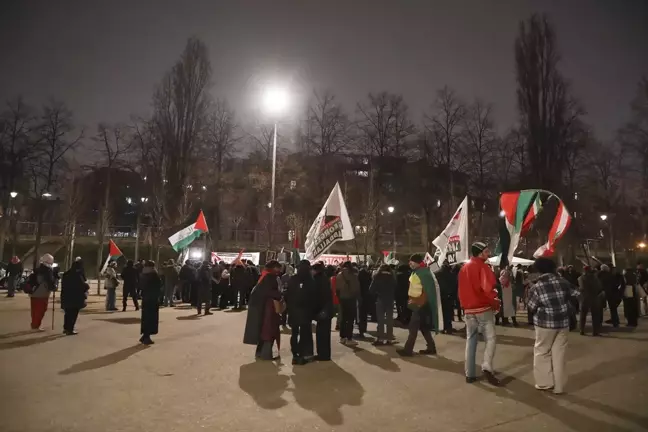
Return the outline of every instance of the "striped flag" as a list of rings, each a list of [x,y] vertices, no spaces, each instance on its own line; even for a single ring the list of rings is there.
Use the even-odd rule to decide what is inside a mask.
[[[209,232],[204,214],[201,210],[195,223],[177,232],[170,237],[168,239],[173,249],[177,252],[186,248],[195,240],[199,238],[201,234]]]
[[[555,219],[550,230],[547,243],[538,248],[534,254],[534,258],[551,256],[555,252],[554,247],[557,242],[564,234],[570,225],[572,219],[570,214],[564,205],[562,201],[560,201]]]
[[[501,194],[500,199],[501,219],[499,232],[500,236],[496,254],[501,254],[500,266],[505,267],[511,262],[522,232],[522,228],[530,209],[538,194],[538,190],[522,190],[524,191],[506,192]]]
[[[103,274],[108,266],[109,262],[118,260],[123,254],[119,248],[117,246],[111,238],[109,241],[109,252],[106,260],[99,274]]]

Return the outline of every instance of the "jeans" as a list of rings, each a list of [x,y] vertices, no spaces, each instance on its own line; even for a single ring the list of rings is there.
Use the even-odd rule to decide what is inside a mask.
[[[548,329],[535,326],[535,331],[536,335],[534,347],[534,375],[536,386],[545,389],[554,388],[554,392],[558,393],[562,393],[567,379],[565,371],[567,342],[568,329]]]
[[[486,344],[483,361],[481,368],[488,371],[493,372],[492,364],[495,353],[496,345],[495,320],[493,311],[489,310],[478,314],[465,314],[464,319],[466,327],[465,373],[467,377],[476,377],[476,370],[475,362],[478,339],[478,333],[481,332],[485,336]]]
[[[15,293],[16,286],[18,279],[18,275],[9,275],[7,281],[8,291],[7,295],[10,297],[13,297]]]
[[[167,306],[173,306],[174,304],[174,300],[175,286],[171,285],[172,286],[165,286],[164,305]]]
[[[588,313],[591,312],[592,320],[593,334],[596,335],[600,333],[601,320],[598,314],[603,311],[601,311],[599,298],[585,298],[581,300],[580,315],[580,331],[584,333]]]
[[[378,324],[377,326],[378,340],[393,340],[393,302],[388,301],[384,302],[379,298],[376,303],[377,316],[377,320]],[[385,334],[385,325],[387,329]]]
[[[342,318],[340,328],[340,338],[343,339],[349,339],[349,340],[353,338],[353,325],[355,317],[356,311],[356,298],[350,299],[340,299],[340,303],[341,313]]]
[[[109,311],[116,310],[116,289],[114,288],[107,288],[106,291],[106,310]]]
[[[79,313],[79,309],[75,308],[72,309],[67,307],[64,311],[64,319],[63,330],[66,332],[70,332],[74,331],[74,329]]]

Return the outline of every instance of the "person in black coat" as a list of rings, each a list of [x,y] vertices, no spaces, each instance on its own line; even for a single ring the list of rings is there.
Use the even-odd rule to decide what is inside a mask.
[[[411,316],[411,311],[407,306],[408,300],[409,280],[411,269],[406,265],[402,265],[398,267],[396,277],[397,283],[396,288],[395,299],[397,311],[397,319],[402,325],[407,325]]]
[[[122,311],[125,312],[126,310],[128,297],[131,296],[136,311],[139,310],[138,298],[139,270],[134,266],[134,262],[132,260],[128,260],[126,265],[122,271],[121,276],[123,283],[123,307]]]
[[[211,315],[210,308],[212,300],[211,292],[212,284],[212,269],[209,261],[204,261],[198,271],[198,283],[197,314],[200,315],[203,303],[204,305],[205,315]]]
[[[378,334],[374,345],[379,346],[391,344],[394,338],[393,329],[393,315],[394,301],[397,282],[395,277],[389,265],[382,265],[374,276],[370,289],[371,294],[377,298],[377,318],[378,324],[377,328]],[[385,325],[387,330],[385,331]]]
[[[436,277],[439,284],[444,327],[443,334],[452,334],[454,331],[452,324],[454,313],[454,306],[457,300],[458,282],[456,277],[449,264],[448,260],[445,260],[442,266],[435,274]]]
[[[191,287],[194,282],[196,278],[196,273],[195,269],[187,259],[181,269],[179,275],[179,280],[181,287],[181,301],[184,303],[190,303],[191,291]]]
[[[311,266],[309,261],[304,260],[299,263],[297,273],[290,278],[286,291],[285,296],[288,314],[288,322],[291,328],[291,349],[293,356],[293,364],[298,365],[302,365],[313,359],[313,340],[311,330],[311,324],[314,317],[314,313],[316,305],[316,293],[315,282],[311,273]]]
[[[598,276],[605,294],[605,300],[601,302],[600,307],[599,318],[603,320],[603,309],[606,300],[610,310],[611,318],[607,323],[613,325],[613,327],[618,327],[620,322],[618,311],[618,307],[621,302],[621,295],[619,291],[620,284],[619,279],[616,274],[612,272],[608,266],[604,264],[598,274]]]
[[[74,262],[69,270],[64,273],[62,279],[61,300],[61,307],[64,311],[64,322],[63,329],[65,335],[74,335],[78,333],[74,329],[78,316],[80,310],[86,307],[86,299],[89,288],[85,278],[85,274],[82,261],[79,260]]]
[[[158,334],[159,314],[159,304],[158,300],[162,287],[162,281],[155,267],[155,262],[151,261],[147,261],[144,266],[142,273],[139,280],[139,288],[142,294],[141,321],[141,336],[140,341],[142,344],[149,345],[154,343],[149,336]]]
[[[247,298],[247,294],[249,287],[248,285],[250,281],[250,274],[246,269],[242,263],[237,263],[230,273],[230,284],[231,284],[234,297],[234,309],[241,309],[245,307]]]
[[[332,289],[331,288],[330,277],[324,264],[320,262],[315,264],[313,268],[314,273],[313,277],[315,285],[315,306],[316,334],[316,350],[317,354],[316,359],[319,361],[331,361],[331,325],[332,319],[335,313],[334,309]]]
[[[360,296],[358,299],[358,304],[357,321],[359,334],[360,338],[364,338],[367,328],[368,315],[373,315],[374,302],[369,290],[372,280],[372,276],[370,271],[366,267],[362,267],[358,273],[358,278],[360,285]]]

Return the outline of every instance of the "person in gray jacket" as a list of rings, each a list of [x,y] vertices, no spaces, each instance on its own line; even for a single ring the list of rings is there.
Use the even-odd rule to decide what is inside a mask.
[[[353,341],[353,326],[356,314],[357,304],[358,298],[360,294],[360,286],[358,276],[352,266],[351,262],[344,262],[342,270],[336,277],[336,291],[340,302],[341,310],[340,343],[349,346],[356,346],[357,342]]]
[[[374,276],[369,289],[370,294],[376,299],[376,303],[377,319],[378,323],[377,328],[378,336],[373,345],[380,346],[393,343],[393,317],[394,301],[396,286],[396,280],[389,265],[382,265]],[[385,325],[387,329],[385,334]]]

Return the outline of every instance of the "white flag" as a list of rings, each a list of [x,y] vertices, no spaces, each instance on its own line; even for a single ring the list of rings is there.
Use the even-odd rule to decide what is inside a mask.
[[[336,183],[326,202],[308,231],[305,243],[305,259],[313,261],[323,254],[337,241],[345,241],[354,239],[354,234],[343,197],[340,190],[339,183]]]
[[[460,263],[468,260],[468,197],[466,196],[460,205],[452,218],[444,230],[432,243],[441,251],[437,261],[441,266],[446,258],[450,264]]]

